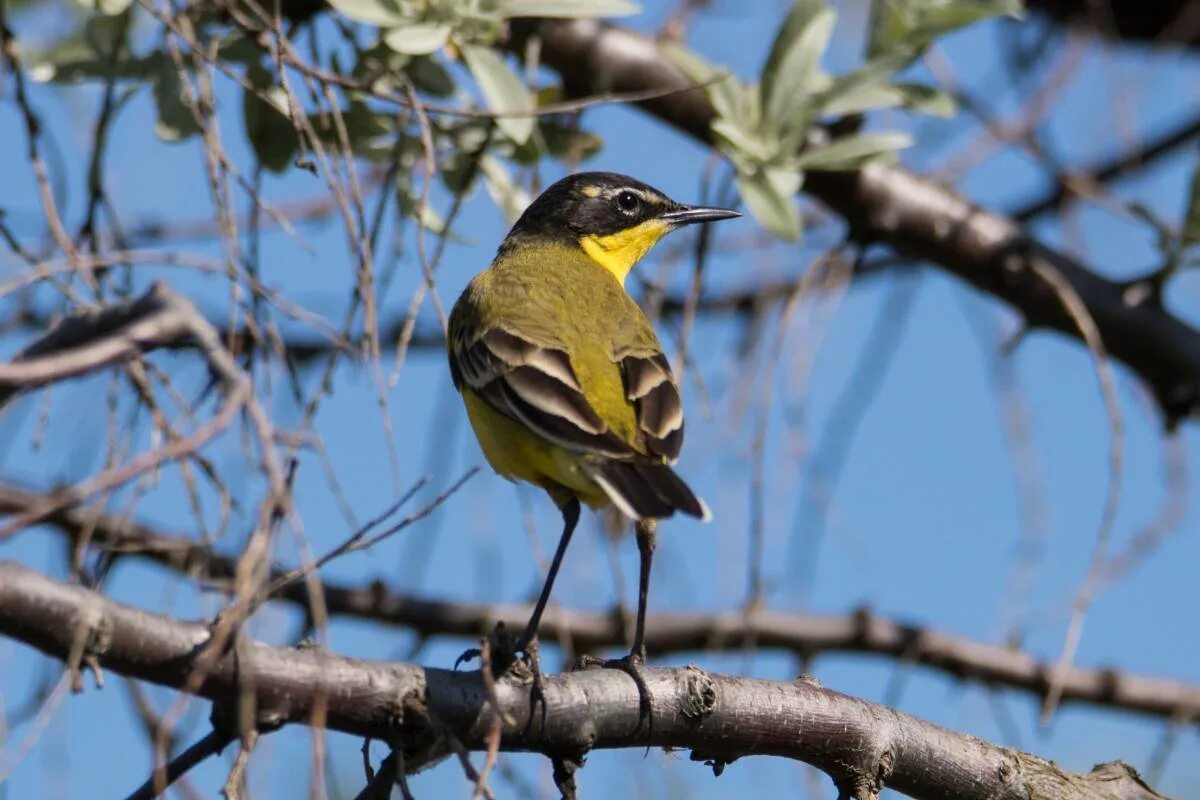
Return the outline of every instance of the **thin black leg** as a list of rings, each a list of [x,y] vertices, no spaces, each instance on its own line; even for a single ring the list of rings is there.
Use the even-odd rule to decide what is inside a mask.
[[[538,627],[571,537],[579,519],[581,508],[578,499],[572,498],[561,508],[564,524],[564,528],[553,558],[542,590],[533,612],[521,636],[515,643],[515,650],[526,655],[535,680],[535,691],[540,693],[540,667],[537,640]],[[470,648],[462,653],[455,662],[455,670],[463,662],[479,657],[481,653],[480,648]],[[500,672],[506,667],[507,661],[500,668]]]
[[[643,718],[647,723],[647,739],[653,739],[653,720],[651,696],[642,670],[646,655],[644,640],[646,611],[653,552],[656,544],[656,521],[651,518],[634,523],[640,558],[638,606],[633,644],[630,653],[625,657],[604,662],[606,668],[618,669],[629,675],[636,685],[639,696],[639,729]]]
[[[635,523],[636,536],[640,559],[638,605],[634,638],[630,654],[631,658],[644,663],[646,655],[644,641],[648,594],[653,555],[656,545],[656,522],[652,518]]]
[[[541,617],[547,604],[556,577],[580,515],[580,504],[578,499],[572,498],[561,508],[564,524],[564,528],[558,545],[549,568],[544,586],[521,639],[518,643],[518,649],[525,649],[528,644],[536,639]]]
[[[577,498],[572,498],[561,508],[564,526],[558,546],[552,559],[542,591],[521,638],[517,643],[517,649],[524,652],[533,679],[530,696],[530,713],[529,724],[533,723],[533,711],[539,702],[542,707],[541,722],[545,725],[547,710],[540,666],[540,656],[537,636],[541,618],[549,599],[558,572],[580,515],[580,504]]]

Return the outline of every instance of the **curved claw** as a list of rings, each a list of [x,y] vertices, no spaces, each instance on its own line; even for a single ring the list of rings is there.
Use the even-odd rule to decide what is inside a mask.
[[[632,653],[621,658],[604,661],[601,666],[610,669],[617,669],[629,675],[636,685],[639,696],[639,711],[638,728],[640,729],[643,719],[647,721],[647,733],[649,737],[653,738],[653,715],[651,697],[642,669],[644,662],[644,658]]]
[[[527,728],[532,725],[535,710],[540,703],[541,708],[541,725],[544,730],[547,719],[548,708],[541,674],[540,670],[534,672],[529,701],[530,715]]]
[[[533,719],[533,713],[539,703],[541,704],[541,723],[544,729],[548,710],[540,665],[540,651],[537,637],[532,637],[528,642],[518,641],[516,648],[517,652],[524,653],[526,662],[532,675],[532,684],[530,694],[530,714],[529,723],[531,726]]]
[[[465,662],[481,657],[482,651],[478,648],[469,648],[459,655],[454,664],[454,670],[456,670]]]

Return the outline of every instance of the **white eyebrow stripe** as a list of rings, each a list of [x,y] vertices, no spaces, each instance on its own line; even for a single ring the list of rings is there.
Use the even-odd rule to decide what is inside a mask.
[[[622,192],[629,192],[636,195],[645,202],[653,204],[664,204],[668,202],[668,198],[656,191],[649,191],[631,186],[615,187],[608,190],[606,197],[611,198]]]

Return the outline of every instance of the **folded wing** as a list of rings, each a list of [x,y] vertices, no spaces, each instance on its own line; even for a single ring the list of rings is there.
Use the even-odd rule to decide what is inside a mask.
[[[646,355],[629,354],[620,359],[620,365],[627,398],[635,408],[637,424],[641,432],[648,452],[673,463],[678,459],[682,444],[684,423],[680,393],[668,360],[660,351]]]
[[[497,411],[524,424],[537,434],[566,449],[618,458],[626,458],[635,455],[634,451],[608,427],[590,406],[565,351],[542,346],[501,328],[492,328],[471,341],[465,336],[453,336],[450,368],[456,385],[469,387]]]
[[[665,356],[657,352],[646,355],[627,354],[618,361],[628,401],[633,405],[646,452],[638,452],[614,433],[591,408],[565,350],[542,346],[511,332],[494,327],[477,336],[452,327],[450,360],[453,379],[459,388],[469,388],[499,412],[527,426],[533,432],[565,449],[600,458],[586,458],[580,465],[623,513],[634,519],[670,517],[677,511],[702,519],[710,518],[707,507],[665,462],[678,458],[683,436],[682,409],[677,386]]]

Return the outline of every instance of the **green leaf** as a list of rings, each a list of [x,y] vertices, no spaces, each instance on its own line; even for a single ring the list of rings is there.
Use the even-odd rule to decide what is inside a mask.
[[[1018,16],[1022,10],[1022,3],[1018,0],[958,0],[954,2],[940,4],[928,3],[917,16],[917,24],[913,35],[927,42],[947,33],[994,16],[1005,15]]]
[[[492,156],[483,156],[479,165],[485,179],[485,184],[489,195],[504,214],[509,223],[514,222],[531,202],[532,198],[520,186],[513,182],[506,168],[501,161]]]
[[[132,4],[133,0],[76,0],[77,4],[86,9],[95,12],[108,16],[112,16],[123,13]]]
[[[420,140],[397,135],[395,115],[373,108],[361,99],[352,94],[349,105],[339,109],[342,124],[351,149],[355,156],[366,160],[391,162],[397,158],[401,167],[412,169],[422,155]],[[309,125],[323,143],[335,149],[341,147],[341,133],[331,110],[324,110],[319,113],[308,115]],[[286,106],[278,106],[280,111],[286,111]],[[289,141],[294,142],[294,137],[289,137]]]
[[[860,84],[846,91],[839,92],[835,90],[830,92],[830,99],[821,101],[818,111],[819,116],[838,117],[861,113],[865,111],[897,107],[903,104],[903,95],[895,86],[879,84]]]
[[[829,107],[834,104],[840,107],[860,110],[873,107],[870,103],[876,97],[882,98],[889,78],[904,65],[906,59],[892,55],[869,60],[857,69],[831,80],[828,86],[819,91],[813,102],[815,116],[853,113],[844,111],[830,111]]]
[[[639,4],[625,0],[500,0],[497,10],[498,15],[505,18],[524,17],[567,18],[586,17],[605,17],[626,16],[640,13],[642,9]]]
[[[50,82],[61,84],[79,83],[91,80],[103,80],[112,75],[121,80],[148,80],[155,77],[160,66],[161,58],[157,52],[145,58],[132,58],[125,55],[116,66],[108,58],[86,58],[42,61],[31,64],[28,71],[29,78],[36,83]]]
[[[376,109],[356,97],[351,103],[348,110],[343,112],[343,121],[352,147],[377,139],[386,138],[394,143],[396,131],[396,114]]]
[[[491,49],[475,45],[465,45],[461,49],[468,68],[476,80],[488,106],[494,113],[533,112],[534,106],[532,95],[517,76],[510,70],[501,56]],[[526,142],[532,134],[536,121],[533,115],[527,116],[501,116],[496,118],[496,123],[502,132],[519,145]]]
[[[851,135],[837,139],[827,145],[805,151],[799,155],[796,162],[802,169],[835,171],[857,169],[870,160],[912,145],[912,138],[908,134],[899,132],[881,132]]]
[[[237,64],[248,68],[252,65],[260,63],[263,55],[263,48],[259,43],[248,36],[239,32],[230,32],[221,38],[217,55],[223,62]]]
[[[440,62],[429,56],[418,56],[411,59],[403,69],[419,90],[440,97],[449,97],[455,92],[455,83],[450,74]]]
[[[795,196],[800,190],[803,184],[803,172],[790,165],[783,167],[766,167],[765,171],[767,178],[775,189],[783,196],[790,197]]]
[[[139,58],[129,52],[126,32],[130,26],[130,20],[126,17],[96,14],[89,17],[69,35],[45,47],[38,47],[28,54],[29,76],[35,82],[71,83],[94,79],[105,80],[111,77],[119,79],[149,79],[157,70],[159,53],[152,52]]]
[[[1191,185],[1182,228],[1182,246],[1187,247],[1200,242],[1200,162],[1193,171]]]
[[[1021,0],[873,0],[868,39],[868,58],[891,53],[906,53],[914,59],[937,37],[978,21],[998,15],[1019,16],[1022,10]]]
[[[823,93],[817,104],[821,116],[843,116],[871,110],[900,107],[942,118],[951,118],[957,109],[953,97],[935,88],[912,83],[886,84],[877,82],[881,76],[859,81],[861,71],[839,78],[830,89]]]
[[[441,233],[445,231],[445,219],[427,203],[422,209],[420,196],[415,192],[411,184],[411,175],[406,172],[401,172],[397,177],[397,202],[400,212],[405,216],[413,219],[424,228],[435,233]]]
[[[836,18],[835,12],[826,8],[816,13],[779,59],[777,70],[769,78],[764,72],[761,94],[764,118],[777,132],[795,128],[797,118],[811,101],[815,82],[825,76],[818,65],[830,39]]]
[[[184,86],[177,67],[173,60],[168,58],[160,58],[155,75],[153,93],[158,115],[155,130],[156,134],[165,141],[170,142],[182,141],[198,133],[201,129],[195,113],[185,100],[183,94]]]
[[[797,0],[784,20],[776,34],[769,54],[762,68],[760,81],[762,98],[766,98],[775,94],[777,81],[782,77],[786,79],[786,74],[781,74],[784,62],[806,30],[809,30],[815,17],[822,12],[827,10],[824,0]]]
[[[489,120],[480,118],[466,118],[461,120],[451,121],[443,121],[442,133],[446,136],[452,146],[451,152],[447,154],[449,159],[466,158],[471,154],[479,152],[483,149],[489,138],[488,130],[493,123]]]
[[[890,88],[899,92],[901,96],[900,106],[925,114],[945,119],[953,117],[957,111],[957,104],[952,96],[936,88],[919,84],[902,83],[894,85]]]
[[[789,241],[797,241],[802,233],[802,222],[794,197],[801,183],[802,174],[793,170],[759,170],[752,173],[740,173],[735,177],[740,194],[752,216],[767,230]]]
[[[704,90],[719,118],[739,120],[743,124],[747,122],[744,115],[749,105],[750,90],[728,70],[716,67],[685,48],[672,44],[668,44],[661,47],[664,53],[686,77],[695,83],[704,85]]]
[[[762,81],[765,91],[769,94],[783,58],[803,31],[808,27],[813,17],[827,6],[824,0],[796,0],[781,25],[773,41],[771,50],[762,68]]]
[[[273,172],[282,172],[292,163],[297,149],[298,141],[294,127],[288,115],[288,104],[286,94],[282,87],[275,85],[270,71],[260,64],[254,64],[247,71],[247,78],[266,98],[249,89],[244,89],[242,99],[243,119],[247,137],[256,156],[263,166]]]
[[[581,161],[589,159],[601,151],[605,140],[595,134],[578,128],[573,125],[563,125],[552,117],[543,117],[539,125],[546,152],[553,157],[568,161]]]
[[[770,160],[775,154],[769,144],[760,137],[756,132],[747,130],[729,119],[721,118],[712,122],[712,131],[722,145],[722,150],[728,154],[733,155],[730,151],[734,151],[754,163],[761,163]]]
[[[911,0],[872,0],[867,39],[867,57],[872,59],[893,52],[903,40],[905,35],[912,26],[910,15]]]
[[[413,55],[425,55],[435,52],[445,45],[451,32],[451,26],[447,24],[415,23],[389,30],[383,36],[383,40],[389,48],[398,53]]]
[[[416,15],[411,3],[400,0],[328,0],[329,4],[341,13],[352,20],[382,27],[396,27],[411,22]]]

